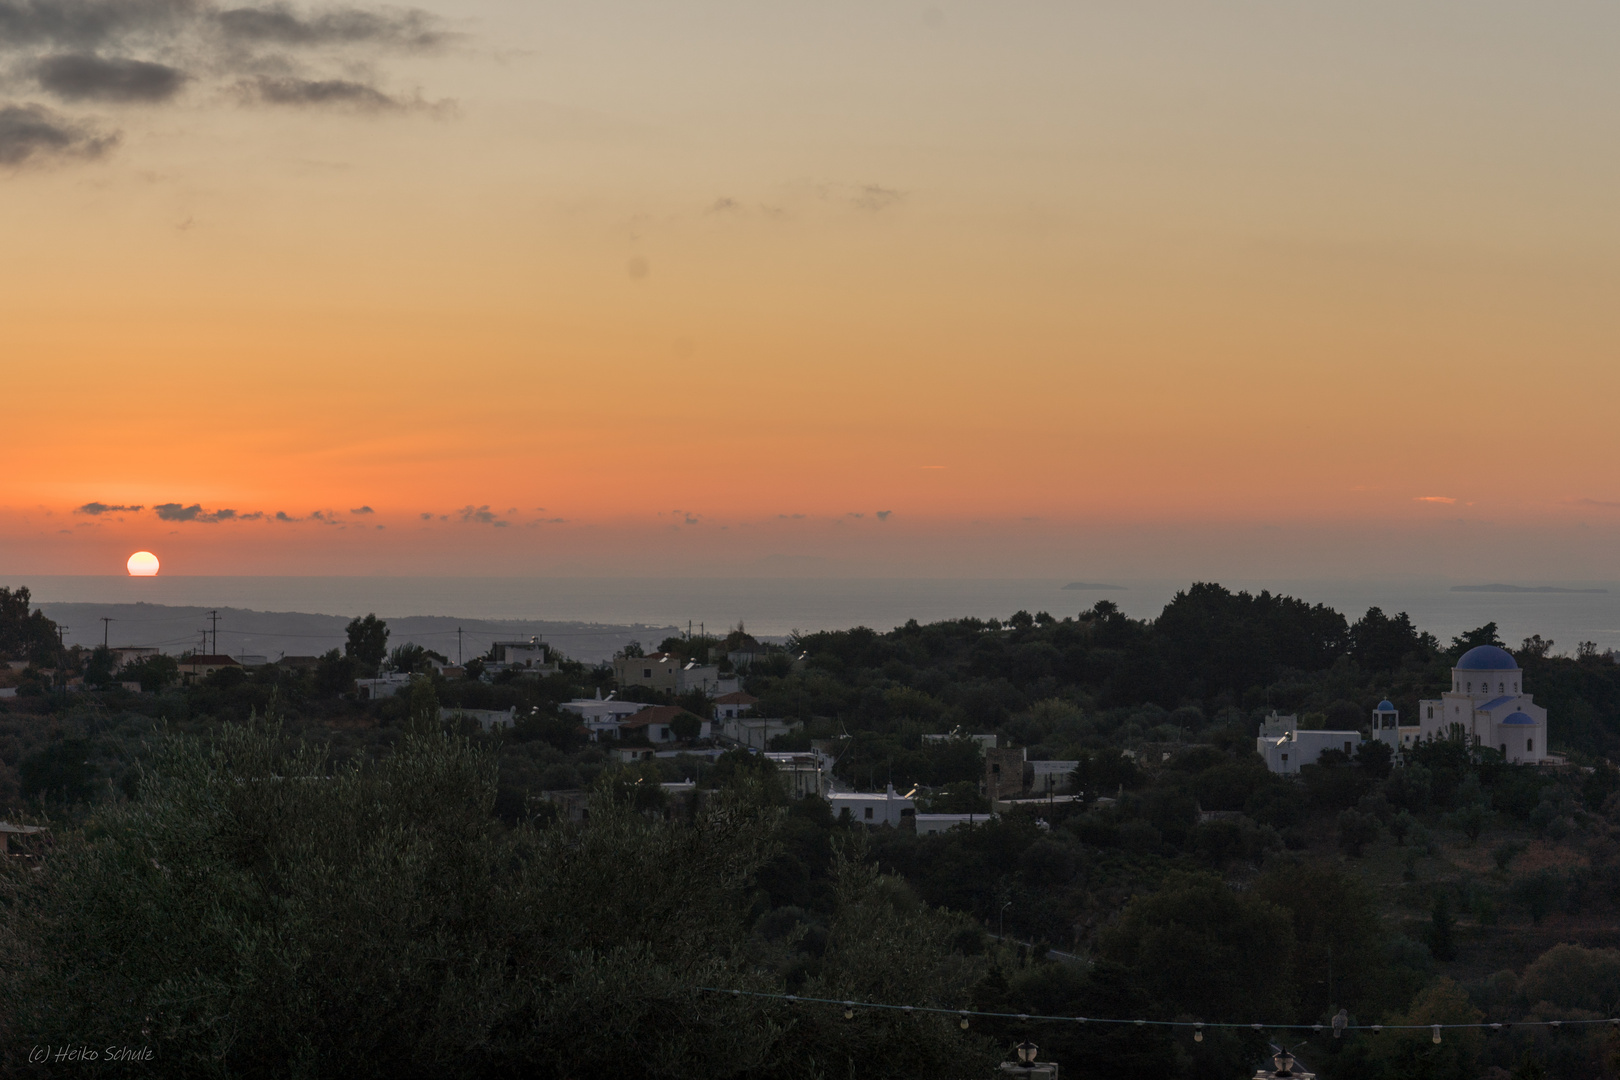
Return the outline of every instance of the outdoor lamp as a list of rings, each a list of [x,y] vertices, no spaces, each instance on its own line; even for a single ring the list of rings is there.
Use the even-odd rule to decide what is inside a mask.
[[[854,1015],[853,1002],[844,1002],[843,1016],[846,1021],[853,1019]]]
[[[1202,1022],[1195,1022],[1193,1036],[1195,1042],[1203,1042],[1203,1028],[1204,1026]]]
[[[1432,1026],[1432,1042],[1438,1044],[1442,1042],[1441,1029],[1441,1025],[1436,1024]]]
[[[1274,1076],[1291,1076],[1295,1060],[1293,1056],[1288,1050],[1279,1048],[1273,1059],[1275,1068]]]
[[[1027,1040],[1017,1045],[1014,1049],[1020,1064],[1027,1068],[1032,1067],[1036,1062],[1038,1047]]]
[[[966,1010],[962,1010],[960,1016],[959,1025],[962,1030],[967,1030],[969,1027],[969,1015]]]

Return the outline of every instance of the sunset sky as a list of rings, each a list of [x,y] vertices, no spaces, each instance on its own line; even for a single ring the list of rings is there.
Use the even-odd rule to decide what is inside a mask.
[[[1022,574],[1423,573],[1620,580],[1620,65],[1620,6],[1594,2],[1190,2],[446,3],[419,8],[212,7],[204,0],[24,0],[0,9],[0,451],[0,571],[119,574],[131,550],[152,549],[172,574],[775,572],[815,561],[844,573]]]

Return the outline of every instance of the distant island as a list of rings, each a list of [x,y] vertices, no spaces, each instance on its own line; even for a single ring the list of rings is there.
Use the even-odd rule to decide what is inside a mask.
[[[1105,591],[1126,591],[1126,587],[1117,585],[1102,583],[1074,582],[1062,586],[1062,590]]]
[[[1452,586],[1452,592],[1497,593],[1572,594],[1599,594],[1608,593],[1606,588],[1567,588],[1548,586],[1526,587],[1507,584],[1487,584],[1485,585],[1468,585]]]

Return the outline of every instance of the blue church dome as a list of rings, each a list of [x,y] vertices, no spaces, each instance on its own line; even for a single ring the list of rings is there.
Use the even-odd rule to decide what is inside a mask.
[[[1456,665],[1459,670],[1518,670],[1518,664],[1511,654],[1499,647],[1490,645],[1483,645],[1471,649],[1463,655]]]
[[[1501,723],[1509,725],[1534,725],[1536,722],[1532,717],[1520,711],[1515,711],[1503,719]]]
[[[1378,704],[1375,709],[1376,712],[1392,712],[1396,711],[1395,707],[1390,700],[1385,699]]]

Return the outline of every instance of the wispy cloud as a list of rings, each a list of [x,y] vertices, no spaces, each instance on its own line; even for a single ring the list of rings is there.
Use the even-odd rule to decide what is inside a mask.
[[[0,166],[15,168],[20,166],[70,158],[87,159],[101,156],[117,144],[118,134],[103,132],[92,123],[68,118],[37,104],[0,104]]]
[[[894,513],[890,510],[880,510],[882,511],[877,511],[875,516],[881,521],[885,521]]]
[[[1620,501],[1607,501],[1583,497],[1567,501],[1572,505],[1602,508],[1620,508]]]
[[[1458,500],[1453,497],[1432,495],[1424,496],[1414,497],[1414,501],[1436,504],[1454,505]]]
[[[76,508],[75,513],[96,516],[110,513],[127,512],[138,512],[145,508],[141,505],[111,505],[99,502],[93,501]]]
[[[367,504],[357,508],[352,508],[349,512],[355,515],[369,515],[374,513],[373,508]]]

